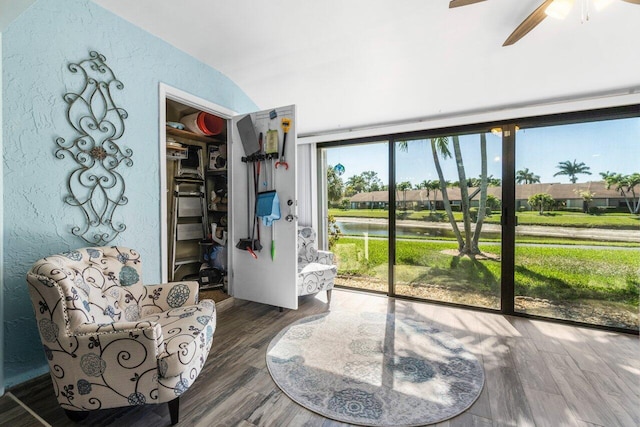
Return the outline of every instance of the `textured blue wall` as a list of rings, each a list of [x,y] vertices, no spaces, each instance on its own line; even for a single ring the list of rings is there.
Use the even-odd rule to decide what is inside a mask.
[[[67,64],[87,58],[89,51],[95,50],[107,57],[106,63],[125,87],[112,94],[117,104],[128,112],[124,136],[117,141],[121,147],[133,149],[133,167],[121,165],[119,169],[126,183],[125,195],[130,202],[115,211],[114,221],[126,223],[127,229],[111,243],[136,248],[142,254],[144,281],[151,283],[160,281],[160,233],[158,83],[162,82],[238,112],[245,112],[255,108],[254,103],[227,77],[144,31],[87,0],[38,0],[9,26],[2,36],[3,85],[4,213],[4,317],[5,348],[4,361],[6,387],[9,387],[48,371],[36,326],[24,276],[34,261],[49,254],[88,245],[70,233],[71,226],[83,223],[80,209],[64,204],[62,198],[67,194],[66,180],[75,163],[68,157],[62,161],[54,157],[56,136],[69,138],[74,135],[65,119],[66,104],[61,95],[78,84],[79,78],[68,71]]]

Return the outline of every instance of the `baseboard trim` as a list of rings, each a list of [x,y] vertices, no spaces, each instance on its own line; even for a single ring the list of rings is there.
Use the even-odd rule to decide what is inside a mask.
[[[52,426],[48,423],[38,415],[30,408],[26,405],[19,399],[16,397],[10,392],[6,392],[5,395],[12,399],[15,402],[20,406],[45,427],[50,427]]]

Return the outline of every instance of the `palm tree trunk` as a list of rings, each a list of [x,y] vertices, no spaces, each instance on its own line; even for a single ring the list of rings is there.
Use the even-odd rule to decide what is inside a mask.
[[[635,192],[634,187],[630,187],[629,191],[630,191],[632,195],[631,200],[634,205],[632,213],[636,214],[640,213],[640,197],[637,198]]]
[[[470,211],[469,213],[470,204],[467,183],[460,146],[459,137],[457,136],[452,136],[454,152],[459,178],[459,185],[461,197],[461,209],[463,217],[464,231],[464,246],[461,252],[464,253],[472,253],[472,243],[471,224]]]
[[[487,162],[486,139],[486,135],[481,132],[480,137],[481,165],[481,179],[480,192],[479,209],[473,239],[472,254],[478,254],[482,252],[479,249],[478,244],[485,215],[486,210],[487,190],[488,185],[487,176]]]
[[[437,209],[436,202],[437,204],[437,189],[434,189],[433,199],[434,199],[432,206],[432,209],[431,209],[433,213],[436,213]]]
[[[438,174],[440,185],[440,189],[442,193],[443,202],[445,210],[452,227],[454,233],[458,242],[458,248],[460,252],[463,249],[464,245],[461,234],[454,217],[452,211],[447,192],[446,183],[439,160],[435,143],[435,139],[431,138],[431,145],[434,162]]]
[[[636,213],[635,210],[635,209],[630,202],[626,192],[623,187],[619,187],[619,190],[621,195],[624,199],[630,213]],[[632,203],[635,203],[635,201],[632,201]]]

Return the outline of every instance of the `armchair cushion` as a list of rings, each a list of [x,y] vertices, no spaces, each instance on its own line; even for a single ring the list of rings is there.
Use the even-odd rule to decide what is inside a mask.
[[[318,251],[315,246],[316,234],[312,227],[303,226],[298,227],[298,267],[297,284],[299,296],[315,293],[325,290],[330,291],[334,285],[334,280],[337,274],[337,268],[333,263],[333,253],[326,251]]]
[[[300,270],[310,263],[318,261],[318,252],[316,246],[315,247],[316,234],[313,228],[305,226],[298,226],[298,242],[297,246],[298,250],[298,270]]]
[[[194,305],[198,303],[198,297],[199,287],[198,282],[192,281],[152,285],[144,285],[145,292],[141,302],[141,311],[140,315],[143,317],[152,314],[170,310],[181,307]]]
[[[318,250],[317,253],[317,262],[321,264],[328,265],[334,265],[334,255],[333,253],[328,251]]]

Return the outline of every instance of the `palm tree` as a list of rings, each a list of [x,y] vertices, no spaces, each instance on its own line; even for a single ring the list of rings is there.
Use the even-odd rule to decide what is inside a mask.
[[[612,173],[608,171],[600,174],[606,184],[606,188],[609,189],[613,186],[620,194],[624,198],[630,213],[634,213],[636,214],[640,213],[640,197],[636,196],[635,187],[640,186],[640,173],[635,173],[628,175],[623,175],[619,173]]]
[[[407,181],[403,181],[405,182],[398,183],[396,187],[398,191],[402,191],[403,195],[403,209],[405,210],[407,209],[406,202],[406,193],[412,186],[411,182]]]
[[[471,219],[469,213],[470,205],[468,187],[466,186],[467,180],[460,147],[459,137],[457,135],[452,137],[454,152],[459,179],[460,197],[461,195],[461,210],[463,215],[464,235],[464,244],[460,252],[463,253],[471,253],[472,246],[471,245],[472,240],[471,227]]]
[[[447,185],[443,175],[439,160],[438,153],[444,158],[452,158],[448,143],[449,139],[445,137],[431,139],[431,145],[434,162],[438,174],[444,205],[448,218],[458,242],[458,250],[460,254],[472,257],[480,253],[478,243],[485,214],[488,182],[487,175],[487,167],[486,138],[484,134],[480,134],[481,163],[480,202],[479,210],[475,229],[472,234],[471,226],[470,203],[468,189],[466,185],[459,186],[461,195],[461,207],[464,229],[464,238],[454,218],[447,192]],[[458,173],[459,183],[467,183],[460,145],[458,136],[452,136],[453,148]]]
[[[428,205],[430,210],[431,208],[430,195],[431,189],[431,185],[432,181],[428,180],[423,180],[423,181],[415,186],[416,191],[417,190],[426,190],[427,207]]]
[[[572,183],[575,184],[577,181],[577,174],[586,174],[591,175],[590,168],[583,162],[578,163],[574,158],[573,162],[569,161],[565,161],[559,162],[557,167],[559,171],[553,175],[554,177],[560,175],[567,175]]]
[[[430,204],[430,208],[432,212],[436,212],[437,193],[440,188],[440,181],[438,180],[432,180],[434,181],[430,181],[429,188],[429,189],[433,194],[433,203]]]
[[[517,184],[531,184],[540,182],[540,176],[535,174],[527,168],[516,171],[516,180]]]
[[[338,202],[342,197],[344,189],[344,184],[342,180],[332,166],[327,167],[327,197],[330,202]]]
[[[481,133],[480,136],[481,163],[480,186],[480,194],[478,215],[476,221],[476,227],[474,231],[472,245],[472,254],[480,253],[478,246],[481,230],[486,212],[487,198],[487,188],[490,181],[487,175],[487,161],[486,138],[485,133]]]
[[[489,175],[487,178],[487,185],[490,186],[494,187],[498,187],[502,185],[502,182],[500,178],[496,178],[492,176],[494,175]],[[481,174],[480,179],[482,179],[482,175]]]
[[[444,207],[453,231],[458,242],[458,247],[460,252],[464,249],[464,243],[461,234],[454,217],[448,197],[447,190],[447,182],[444,178],[443,172],[439,161],[438,152],[444,159],[452,157],[448,144],[448,137],[430,138],[431,148],[434,162],[439,179],[440,188],[442,195]]]

